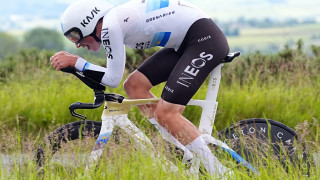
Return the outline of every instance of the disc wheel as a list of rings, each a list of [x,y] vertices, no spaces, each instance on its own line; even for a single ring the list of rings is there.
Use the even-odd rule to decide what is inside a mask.
[[[279,122],[273,120],[265,119],[248,119],[236,123],[227,128],[226,128],[219,133],[220,138],[230,146],[234,150],[240,155],[246,159],[249,163],[254,164],[259,159],[263,159],[263,157],[273,160],[278,159],[284,167],[285,167],[287,171],[289,166],[297,166],[302,171],[304,176],[308,176],[310,164],[309,164],[303,143],[299,141],[298,135],[292,129],[285,125]]]

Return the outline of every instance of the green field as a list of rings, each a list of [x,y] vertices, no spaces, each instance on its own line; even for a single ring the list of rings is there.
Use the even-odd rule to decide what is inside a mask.
[[[282,49],[284,44],[288,44],[293,45],[298,39],[302,39],[305,43],[305,50],[309,51],[308,49],[311,44],[320,44],[320,34],[319,30],[320,28],[320,24],[305,24],[303,25],[296,25],[291,27],[289,26],[285,27],[269,28],[240,28],[240,35],[236,37],[228,37],[229,43],[232,49],[242,49],[247,52],[253,52],[259,50],[267,53],[274,52],[278,51],[278,50]]]
[[[41,139],[54,129],[64,124],[78,120],[69,114],[68,107],[71,103],[78,101],[87,102],[93,102],[93,94],[91,90],[73,77],[53,70],[47,61],[53,52],[32,50],[25,50],[16,55],[9,58],[0,64],[0,100],[1,104],[0,115],[0,146],[2,154],[13,155],[16,161],[11,166],[9,170],[0,163],[0,179],[194,179],[185,172],[182,164],[177,163],[179,168],[178,172],[166,169],[163,164],[155,162],[151,157],[146,155],[132,147],[125,146],[110,152],[108,151],[96,168],[85,170],[85,162],[69,166],[65,166],[54,163],[48,163],[42,170],[37,170],[36,166],[32,160],[32,154],[37,146],[41,143]],[[251,53],[241,57],[230,64],[223,66],[222,77],[218,98],[219,105],[213,135],[237,121],[250,118],[267,118],[276,120],[287,125],[296,131],[301,139],[305,142],[311,155],[316,152],[320,152],[320,110],[320,77],[319,73],[320,63],[320,57],[308,55],[299,49],[287,49],[275,54],[269,54]],[[235,179],[303,179],[298,167],[290,166],[288,171],[272,158],[260,158],[255,165],[260,172],[260,176],[254,175],[248,175],[244,169],[237,169],[237,165],[230,164],[235,173]],[[135,124],[146,131],[149,136],[153,134],[154,130],[136,108],[131,111],[129,115]],[[192,122],[197,125],[201,111],[198,107],[188,107],[183,114]],[[102,108],[93,111],[88,110],[78,111],[92,120],[100,120]],[[205,99],[206,82],[196,94],[195,98]],[[316,179],[320,171],[312,163],[310,175],[312,179]],[[120,85],[117,89],[107,88],[107,92],[125,94]],[[151,89],[156,95],[160,97],[163,85]],[[27,154],[29,159],[21,165],[19,161],[21,154]],[[77,154],[84,146],[74,146],[73,156]],[[89,152],[92,146],[87,146]],[[205,175],[200,178],[205,179]]]

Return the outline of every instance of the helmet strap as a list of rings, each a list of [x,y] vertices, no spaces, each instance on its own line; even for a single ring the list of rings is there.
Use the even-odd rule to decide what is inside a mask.
[[[99,42],[97,43],[101,44],[101,39],[97,37],[96,32],[96,27],[94,30],[90,35],[92,37],[97,41],[95,42]]]

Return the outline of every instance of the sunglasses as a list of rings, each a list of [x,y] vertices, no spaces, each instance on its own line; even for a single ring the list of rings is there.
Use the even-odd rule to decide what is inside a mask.
[[[81,43],[83,39],[79,32],[75,31],[72,31],[66,35],[65,36],[72,42],[78,45],[78,47]]]

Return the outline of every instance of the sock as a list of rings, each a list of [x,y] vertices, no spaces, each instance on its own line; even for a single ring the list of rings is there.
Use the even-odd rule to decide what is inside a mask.
[[[183,162],[185,162],[191,159],[192,159],[193,156],[191,152],[183,145],[174,137],[164,128],[157,122],[155,118],[150,118],[149,120],[156,128],[160,133],[164,139],[165,140],[173,144],[177,147],[183,150],[184,152]]]
[[[228,171],[228,169],[220,163],[216,157],[213,154],[201,136],[200,136],[187,145],[185,147],[191,151],[192,152],[196,154],[200,157],[200,161],[201,161],[203,165],[211,176],[221,176]]]

